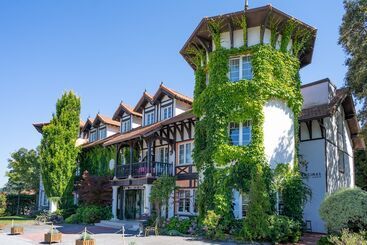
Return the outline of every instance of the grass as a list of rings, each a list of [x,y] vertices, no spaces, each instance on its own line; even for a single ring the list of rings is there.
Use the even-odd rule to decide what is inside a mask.
[[[12,222],[12,220],[14,220],[14,224],[29,224],[34,223],[34,219],[31,218],[27,216],[2,216],[4,217],[0,217],[0,224],[11,224]]]

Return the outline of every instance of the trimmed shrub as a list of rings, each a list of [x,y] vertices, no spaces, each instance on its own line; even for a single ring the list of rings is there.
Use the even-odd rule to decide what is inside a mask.
[[[354,244],[363,245],[367,245],[367,236],[366,232],[357,233],[349,232],[349,230],[345,229],[343,229],[340,235],[331,235],[327,237],[324,237],[319,240],[317,244],[320,245],[350,245]]]
[[[188,234],[190,233],[189,230],[192,226],[194,222],[193,220],[189,218],[181,219],[177,217],[174,217],[166,221],[165,228],[168,231],[177,231],[180,233],[184,234]]]
[[[325,198],[320,208],[320,216],[325,222],[329,232],[334,233],[340,233],[344,229],[348,229],[353,232],[358,232],[367,229],[367,192],[357,188],[351,189],[343,189],[333,193]]]
[[[293,220],[286,216],[282,216],[272,215],[269,219],[269,228],[270,232],[269,237],[272,242],[280,242],[282,243],[291,242],[293,243],[298,242],[301,237],[301,227],[299,222]]]
[[[105,207],[93,205],[89,205],[87,206],[81,206],[77,209],[75,214],[73,214],[66,219],[66,223],[79,223],[90,224],[99,222],[101,220],[108,220],[112,218],[111,208],[108,206],[103,206]]]
[[[204,220],[203,221],[204,226],[205,224],[206,235],[211,239],[219,239],[223,237],[224,235],[222,229],[218,227],[220,223],[221,216],[215,213],[214,211],[210,210],[209,210]]]

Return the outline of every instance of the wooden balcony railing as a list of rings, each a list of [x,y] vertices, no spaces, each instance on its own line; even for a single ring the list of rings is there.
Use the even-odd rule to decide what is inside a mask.
[[[159,162],[152,162],[149,164],[146,162],[138,162],[136,163],[128,164],[117,166],[117,168],[116,177],[121,179],[128,178],[130,174],[133,178],[145,177],[148,176],[157,177],[165,175],[172,176],[173,174],[173,165],[169,163]]]

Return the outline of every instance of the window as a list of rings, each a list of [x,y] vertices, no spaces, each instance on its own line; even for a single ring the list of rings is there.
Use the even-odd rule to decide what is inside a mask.
[[[229,80],[233,82],[236,82],[243,79],[250,80],[253,78],[253,73],[252,68],[251,57],[249,56],[242,56],[242,57],[230,59],[229,62]]]
[[[169,151],[168,147],[163,147],[159,148],[159,161],[161,162],[168,163],[169,161]]]
[[[149,125],[154,123],[154,113],[155,115],[154,111],[150,111],[152,112],[145,113],[145,125]]]
[[[126,132],[130,130],[131,130],[131,122],[129,118],[128,120],[122,121],[121,124],[121,132]]]
[[[230,143],[233,145],[239,146],[240,145],[245,146],[251,143],[251,121],[247,121],[243,123],[230,123],[229,128],[229,133]]]
[[[345,152],[346,148],[345,143],[344,124],[344,118],[343,113],[339,112],[336,114],[336,118],[337,122],[336,121],[337,127],[337,138],[338,158],[338,168],[339,172],[344,173],[345,169],[345,155],[347,155]]]
[[[184,143],[179,145],[179,158],[178,156],[179,161],[179,165],[192,164],[192,155],[193,143]]]
[[[92,142],[96,141],[97,139],[97,132],[98,131],[95,130],[91,131],[90,136],[90,137],[89,141]]]
[[[186,189],[184,190],[179,190],[178,193],[178,212],[181,213],[188,213],[193,214],[197,213],[196,196],[196,190],[192,189]]]
[[[338,166],[339,172],[344,173],[345,169],[344,153],[342,150],[338,150]]]
[[[242,216],[243,218],[247,216],[249,203],[249,198],[248,194],[241,194],[242,198]]]
[[[105,126],[103,128],[102,126],[99,130],[99,139],[103,139],[107,137],[107,130]]]
[[[161,108],[161,120],[164,120],[172,117],[172,105],[164,107]]]
[[[229,71],[230,77],[229,75],[230,81],[235,82],[240,80],[240,68],[239,70],[240,64],[240,59],[232,59],[228,62],[230,62],[229,67]]]

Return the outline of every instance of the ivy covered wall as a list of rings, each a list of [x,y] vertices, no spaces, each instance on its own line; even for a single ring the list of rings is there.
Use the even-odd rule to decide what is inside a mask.
[[[95,146],[94,148],[88,149],[83,150],[79,155],[79,159],[80,177],[86,169],[89,173],[89,175],[96,176],[113,176],[113,170],[109,170],[109,164],[111,159],[115,159],[116,155],[116,151],[114,147],[109,147]]]
[[[250,198],[249,210],[243,225],[243,231],[246,236],[257,239],[266,238],[266,216],[275,212],[275,189],[273,183],[273,174],[265,157],[264,148],[264,135],[263,131],[264,121],[263,109],[266,102],[272,99],[283,101],[293,112],[296,119],[301,111],[303,101],[300,89],[300,79],[299,75],[300,63],[298,57],[307,42],[307,35],[299,36],[294,21],[289,21],[283,31],[279,50],[275,49],[277,39],[279,34],[273,26],[270,44],[260,44],[250,47],[246,46],[246,37],[244,33],[245,45],[240,48],[225,49],[221,47],[220,38],[220,22],[211,22],[209,26],[216,49],[210,53],[208,61],[202,51],[192,48],[191,52],[195,57],[196,70],[195,75],[196,81],[194,95],[194,114],[200,119],[196,124],[194,158],[197,167],[204,177],[200,181],[198,196],[198,205],[201,220],[205,220],[209,211],[213,211],[222,218],[218,229],[226,233],[234,221],[232,190],[236,189],[243,193],[248,193]],[[228,76],[229,57],[250,54],[253,68],[253,79],[230,82]],[[231,122],[241,123],[249,120],[252,122],[252,139],[250,144],[246,146],[234,146],[229,143],[228,126]],[[293,36],[293,48],[289,51],[286,47]],[[241,25],[246,34],[246,21],[244,17]],[[296,120],[294,128],[298,129]]]

